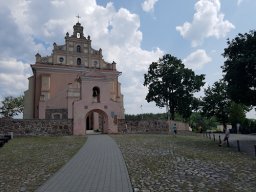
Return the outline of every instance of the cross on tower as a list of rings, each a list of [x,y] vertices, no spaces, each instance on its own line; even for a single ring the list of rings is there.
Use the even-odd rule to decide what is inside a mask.
[[[79,24],[79,20],[81,17],[79,15],[79,13],[76,17],[78,18],[78,22]]]

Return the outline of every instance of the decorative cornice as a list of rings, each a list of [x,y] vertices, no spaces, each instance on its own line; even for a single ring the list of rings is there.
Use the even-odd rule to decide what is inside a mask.
[[[64,65],[66,66],[60,65],[54,65],[38,64],[35,64],[31,65],[32,70],[41,71],[46,72],[44,71],[51,72],[57,72],[61,73],[65,72],[74,73],[84,73],[82,74],[93,72],[91,71],[95,71],[95,73],[104,74],[112,74],[116,76],[122,75],[121,74],[121,72],[115,70],[109,69],[111,70],[105,69],[100,69],[88,68],[82,67],[70,66]]]

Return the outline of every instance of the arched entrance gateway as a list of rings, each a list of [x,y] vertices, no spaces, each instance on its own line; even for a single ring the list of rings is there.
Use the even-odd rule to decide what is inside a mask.
[[[108,118],[107,114],[103,111],[99,109],[95,109],[88,112],[85,117],[85,129],[87,134],[96,132],[97,133],[108,133]]]

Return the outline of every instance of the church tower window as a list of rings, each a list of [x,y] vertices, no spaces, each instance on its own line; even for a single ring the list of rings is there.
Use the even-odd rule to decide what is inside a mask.
[[[79,45],[77,45],[77,52],[79,52],[80,54],[81,50],[81,46]]]
[[[81,58],[77,58],[77,65],[81,65]]]

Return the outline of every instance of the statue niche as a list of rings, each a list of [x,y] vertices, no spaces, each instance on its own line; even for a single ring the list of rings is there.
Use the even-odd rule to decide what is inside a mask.
[[[100,89],[97,87],[93,87],[93,95],[92,93],[93,98],[93,102],[95,102],[99,103],[100,101]]]

